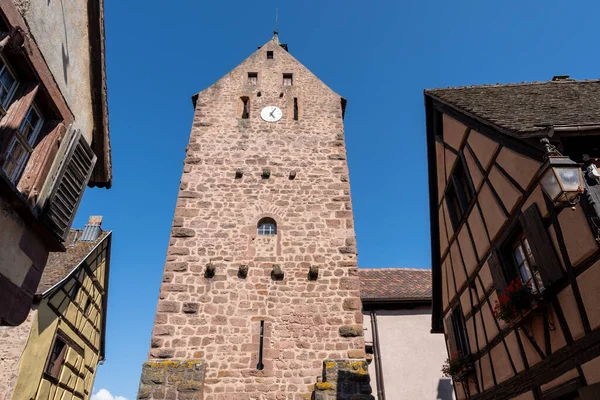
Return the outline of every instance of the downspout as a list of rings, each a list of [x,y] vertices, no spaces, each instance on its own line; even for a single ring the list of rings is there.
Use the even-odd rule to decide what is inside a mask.
[[[372,329],[373,349],[373,353],[375,364],[375,370],[377,389],[377,400],[385,400],[385,392],[383,380],[383,373],[380,354],[378,327],[377,325],[376,312],[375,310],[371,310],[370,314],[371,320]]]

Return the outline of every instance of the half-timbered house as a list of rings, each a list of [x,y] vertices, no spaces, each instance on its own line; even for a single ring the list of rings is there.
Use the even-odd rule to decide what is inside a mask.
[[[0,399],[24,400],[35,399],[90,399],[97,366],[104,358],[108,287],[112,233],[101,229],[101,217],[91,217],[84,230],[70,230],[66,252],[51,254],[42,278],[30,312],[25,322],[17,327],[0,327]]]
[[[545,82],[450,88],[425,91],[429,167],[433,282],[432,332],[445,333],[449,355],[461,367],[455,370],[455,388],[459,399],[597,399],[600,392],[600,266],[599,235],[600,193],[600,81],[577,81],[561,76]]]

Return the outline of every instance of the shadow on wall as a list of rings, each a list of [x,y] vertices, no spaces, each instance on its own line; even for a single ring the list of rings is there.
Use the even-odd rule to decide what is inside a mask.
[[[439,380],[437,393],[437,399],[440,400],[452,400],[453,398],[453,386],[451,380],[446,378],[443,378]]]

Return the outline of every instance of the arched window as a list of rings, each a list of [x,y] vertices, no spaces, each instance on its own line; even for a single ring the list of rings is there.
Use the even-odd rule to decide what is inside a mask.
[[[271,218],[264,218],[260,219],[257,225],[258,233],[260,235],[276,235],[277,233],[277,225],[275,221]]]

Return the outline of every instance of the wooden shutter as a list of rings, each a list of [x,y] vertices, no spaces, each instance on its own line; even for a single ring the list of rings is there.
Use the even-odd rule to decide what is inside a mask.
[[[52,367],[48,373],[55,378],[59,378],[60,369],[61,369],[66,352],[68,346],[67,346],[66,342],[59,337],[56,337],[53,346],[51,350],[53,353],[55,347],[59,341],[63,344],[63,346],[60,352],[57,356],[53,363]],[[52,358],[52,352],[50,356]]]
[[[13,97],[13,100],[6,111],[6,115],[1,105],[0,108],[0,116],[5,115],[0,122],[0,153],[0,159],[4,160],[11,139],[12,139],[32,104],[38,90],[39,84],[32,82],[21,82],[18,87]]]
[[[547,289],[553,283],[562,278],[563,272],[555,253],[552,243],[549,238],[541,217],[537,204],[532,204],[519,218],[527,240],[530,246],[544,285]]]
[[[79,130],[75,133],[68,149],[59,168],[56,180],[53,185],[52,190],[45,209],[45,221],[50,227],[56,233],[64,240],[66,239],[85,189],[93,170],[97,158]]]
[[[499,295],[507,288],[507,283],[505,275],[503,271],[501,260],[501,255],[496,247],[492,247],[491,253],[488,259],[488,263],[494,284],[496,290]]]

